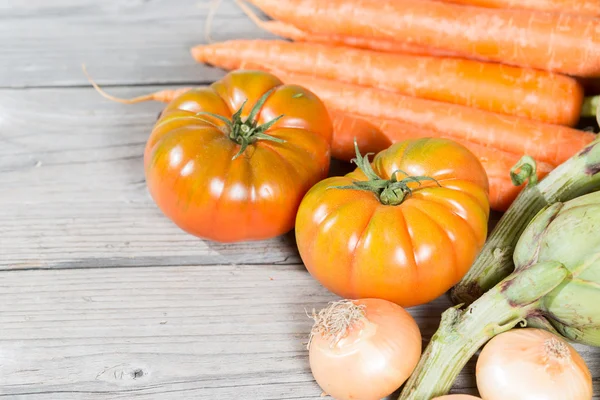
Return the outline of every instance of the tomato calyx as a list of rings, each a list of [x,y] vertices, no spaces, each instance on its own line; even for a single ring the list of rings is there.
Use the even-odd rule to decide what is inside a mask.
[[[360,153],[356,140],[354,142],[356,154],[356,158],[352,160],[365,175],[369,179],[366,181],[354,181],[352,185],[331,187],[337,189],[360,190],[370,191],[374,193],[382,204],[395,206],[401,204],[408,195],[412,194],[412,189],[407,185],[411,182],[414,182],[421,186],[423,181],[432,181],[441,187],[440,183],[434,178],[426,176],[412,176],[402,170],[398,169],[392,173],[390,179],[384,179],[377,175],[373,169],[368,159],[368,157],[374,153],[368,153],[363,156]],[[403,174],[404,178],[398,180],[398,174]]]
[[[534,186],[538,182],[537,175],[537,165],[535,160],[530,156],[525,155],[511,168],[510,173],[512,183],[516,186],[520,186],[528,180],[528,186]]]
[[[285,115],[280,115],[272,120],[261,125],[259,125],[256,118],[266,101],[275,88],[273,88],[265,93],[255,104],[247,118],[242,118],[241,114],[248,100],[245,100],[241,106],[232,116],[230,120],[223,116],[208,112],[198,112],[195,116],[208,115],[214,117],[225,123],[225,132],[231,140],[240,145],[240,149],[232,159],[235,159],[244,153],[248,145],[253,143],[260,139],[272,141],[278,143],[285,143],[285,140],[278,138],[272,136],[264,133]]]

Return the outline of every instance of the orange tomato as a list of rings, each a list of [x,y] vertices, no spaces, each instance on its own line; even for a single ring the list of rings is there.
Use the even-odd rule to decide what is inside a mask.
[[[329,168],[332,125],[324,104],[311,92],[297,85],[285,85],[277,78],[269,73],[254,71],[234,71],[209,87],[191,90],[174,99],[165,109],[157,122],[147,143],[144,158],[147,184],[151,195],[162,212],[184,230],[198,236],[221,242],[265,239],[285,233],[293,228],[296,211],[303,196],[310,187],[326,176]]]
[[[310,273],[328,289],[344,298],[382,298],[406,307],[425,303],[439,296],[460,280],[467,271],[486,239],[489,210],[487,177],[478,159],[462,145],[450,140],[425,138],[400,142],[379,153],[371,164],[357,153],[357,170],[345,176],[329,178],[316,184],[306,195],[299,208],[296,221],[296,238],[301,257]]]

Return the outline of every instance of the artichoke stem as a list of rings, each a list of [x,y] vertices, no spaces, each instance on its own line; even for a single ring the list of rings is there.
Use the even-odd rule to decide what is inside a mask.
[[[454,306],[444,312],[438,331],[434,334],[419,363],[400,395],[399,400],[418,400],[434,398],[448,393],[461,370],[478,349],[494,336],[511,329],[519,323],[525,323],[526,318],[539,314],[539,300],[561,283],[569,274],[568,270],[561,264],[553,261],[540,263],[514,273],[489,291],[463,311]]]
[[[512,257],[516,244],[522,233],[536,214],[546,206],[558,202],[564,202],[584,194],[592,192],[600,189],[600,139],[597,139],[571,158],[550,172],[544,179],[534,186],[525,187],[495,227],[471,268],[465,276],[453,289],[451,293],[452,300],[456,304],[469,304],[510,274],[514,269]]]

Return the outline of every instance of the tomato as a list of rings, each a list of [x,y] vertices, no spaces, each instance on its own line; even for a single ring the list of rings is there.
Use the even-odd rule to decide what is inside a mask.
[[[371,164],[357,152],[357,169],[346,176],[329,178],[316,184],[306,195],[299,208],[296,223],[296,238],[301,257],[310,273],[328,289],[344,298],[382,298],[406,307],[425,303],[438,297],[459,281],[469,268],[486,240],[489,209],[487,176],[478,159],[462,145],[450,140],[435,138],[424,138],[396,143],[376,156]]]
[[[285,85],[276,77],[266,72],[250,71],[234,71],[209,87],[195,89],[181,95],[168,104],[156,124],[146,145],[144,160],[147,184],[150,194],[163,213],[182,229],[200,237],[222,242],[266,239],[293,230],[296,211],[303,196],[310,187],[328,175],[332,126],[325,105],[311,92],[297,85]]]

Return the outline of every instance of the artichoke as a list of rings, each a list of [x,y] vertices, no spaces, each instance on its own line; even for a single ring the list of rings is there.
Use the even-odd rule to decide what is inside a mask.
[[[495,335],[511,329],[519,324],[541,326],[554,331],[573,341],[600,347],[600,251],[600,191],[562,203],[556,203],[540,211],[526,228],[517,243],[513,256],[515,271],[464,310],[454,307],[444,312],[440,326],[426,349],[420,362],[400,395],[400,400],[412,399],[421,400],[447,394],[459,372],[478,349]]]
[[[514,268],[512,257],[517,241],[531,219],[541,210],[549,205],[570,200],[584,194],[600,190],[600,139],[597,139],[578,153],[552,171],[540,183],[536,182],[535,161],[526,157],[516,167],[511,173],[514,183],[520,185],[529,179],[529,184],[522,190],[519,196],[503,216],[490,235],[484,247],[468,272],[458,284],[452,289],[452,297],[455,304],[462,303],[469,304],[510,274]]]
[[[600,191],[565,203],[555,203],[537,216],[526,229],[518,242],[513,258],[517,271],[539,262],[558,261],[570,271],[569,277],[541,299],[540,309],[549,322],[565,337],[574,341],[600,347],[600,271]]]

